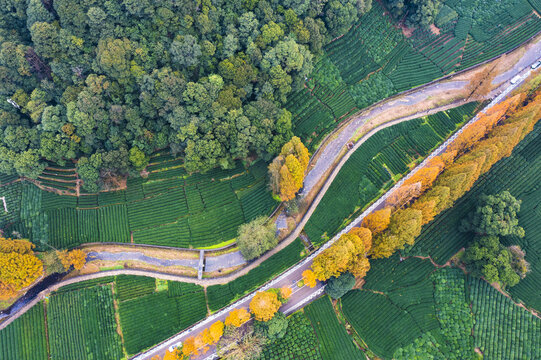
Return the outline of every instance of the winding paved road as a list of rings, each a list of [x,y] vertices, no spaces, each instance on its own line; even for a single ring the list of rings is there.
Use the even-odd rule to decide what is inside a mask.
[[[433,94],[442,91],[464,86],[464,81],[445,81],[438,84],[433,84],[400,98],[383,103],[372,109],[366,114],[353,118],[324,149],[315,165],[308,174],[305,181],[305,194],[313,189],[319,178],[328,171],[358,128],[367,120],[395,106],[413,105],[423,101]],[[375,128],[359,140],[342,158],[333,170],[294,232],[273,250],[234,274],[218,278],[201,280],[149,271],[127,270],[116,270],[75,278],[54,286],[47,290],[46,294],[68,283],[83,281],[92,278],[112,275],[127,274],[158,277],[171,280],[195,282],[204,285],[223,284],[245,274],[288,245],[297,238],[330,185],[351,154],[368,138],[380,129],[420,116],[416,114],[387,123]],[[295,290],[289,302],[280,309],[288,314],[303,306],[321,294],[323,289],[322,283],[311,289],[306,287],[299,288],[295,285],[302,277],[302,272],[311,266],[312,258],[330,246],[340,236],[359,223],[365,216],[382,203],[393,190],[401,185],[403,181],[421,168],[428,161],[425,160],[377,201],[354,221],[315,253],[259,289],[277,288],[286,285],[290,286]],[[171,345],[201,331],[217,320],[224,320],[228,312],[235,308],[247,307],[255,291],[197,324],[134,358],[139,359],[149,359],[156,355],[163,356],[167,348]],[[537,42],[527,51],[516,67],[496,77],[495,82],[507,81],[539,58],[541,51],[541,42]],[[161,266],[179,265],[197,267],[197,260],[177,260],[166,260],[149,257],[136,252],[126,252],[119,256],[124,260],[139,260]],[[212,271],[223,268],[223,263],[218,256],[210,261],[210,256],[207,260],[207,270]],[[226,263],[240,265],[244,260],[239,253],[229,253]],[[496,99],[489,106],[499,101],[518,84],[509,87]],[[449,140],[432,153],[427,159],[440,153],[448,144]],[[216,357],[213,349],[201,359],[211,359]],[[112,253],[92,254],[99,258],[113,257]],[[33,304],[29,304],[21,312],[22,314]],[[3,323],[0,329],[7,324]]]
[[[441,154],[454,139],[466,128],[478,119],[477,115],[435,150],[420,164],[401,180],[346,227],[315,252],[305,259],[262,287],[227,307],[214,314],[188,329],[183,331],[170,339],[133,358],[138,360],[149,359],[157,355],[163,356],[169,346],[184,340],[190,336],[195,335],[218,320],[223,321],[231,310],[241,308],[248,308],[249,302],[257,291],[262,291],[272,288],[277,288],[287,285],[293,288],[294,292],[288,303],[283,306],[280,310],[286,313],[290,313],[303,306],[321,294],[324,286],[320,283],[314,288],[308,288],[304,286],[299,288],[295,285],[302,277],[302,272],[310,267],[314,257],[329,247],[341,236],[362,222],[363,218],[383,203],[392,192],[401,186],[403,182],[424,166],[435,156]],[[535,49],[535,53],[529,55],[530,62],[523,62],[526,68],[519,68],[514,74],[521,74],[521,80],[513,85],[506,83],[506,88],[484,108],[488,109],[501,101],[529,75],[530,71],[526,66],[536,61],[541,53],[541,44],[537,43]],[[342,166],[337,166],[318,195],[324,193]],[[210,360],[217,358],[214,347],[209,352],[198,359]],[[302,221],[301,226],[297,227],[302,229]]]
[[[415,91],[389,100],[370,107],[359,115],[348,120],[346,124],[333,133],[334,138],[326,144],[314,165],[306,176],[302,195],[305,196],[312,191],[319,191],[318,195],[313,201],[309,210],[303,219],[307,220],[321,199],[328,188],[325,183],[321,189],[314,188],[321,178],[325,176],[336,161],[345,150],[352,137],[368,120],[376,117],[386,111],[398,106],[414,106],[443,91],[456,90],[463,88],[467,83],[467,81],[451,79],[420,87]],[[410,120],[462,105],[462,102],[458,101],[453,103],[442,106],[389,121],[374,128],[358,140],[352,149],[349,149],[335,168],[340,169],[353,153],[370,137],[382,129]],[[507,82],[520,71],[536,61],[541,55],[541,41],[530,45],[515,67],[497,76],[494,80],[495,84],[502,83],[500,89],[495,90],[493,94],[505,87]],[[100,255],[95,254],[95,259],[108,260],[132,260],[144,262],[157,266],[172,266],[177,265],[198,268],[197,263],[187,260],[179,260],[178,263],[148,257],[136,252],[125,253],[117,258],[105,252]],[[206,256],[205,261],[205,272],[212,272],[247,264],[238,250],[232,253],[214,257]],[[300,230],[294,233],[294,238],[289,242],[285,240],[287,244],[294,240],[300,233],[306,223],[301,221],[297,226]],[[256,261],[248,268],[251,269],[261,263]],[[261,259],[267,259],[274,252]],[[233,276],[237,277],[247,272],[244,272],[238,276],[236,272]],[[233,280],[228,276],[228,280],[221,283]],[[277,219],[277,226],[280,219],[280,215]],[[333,181],[327,181],[328,185]],[[276,249],[281,250],[282,246]]]

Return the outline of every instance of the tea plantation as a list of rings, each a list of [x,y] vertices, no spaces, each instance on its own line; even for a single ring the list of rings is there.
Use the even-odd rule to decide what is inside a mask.
[[[293,123],[294,131],[314,150],[324,136],[349,115],[374,103],[397,93],[428,82],[456,71],[464,69],[509,51],[541,31],[541,20],[534,10],[539,11],[540,1],[516,0],[503,0],[495,2],[480,0],[450,0],[445,2],[436,19],[434,29],[418,28],[408,38],[403,34],[395,20],[391,18],[379,2],[373,2],[371,10],[360,18],[357,25],[352,27],[349,32],[325,46],[323,55],[319,57],[305,88],[289,96],[287,106],[294,116]]]
[[[193,284],[168,281],[158,287],[157,281],[153,278],[130,276],[100,278],[66,286],[49,296],[47,301],[39,303],[0,332],[0,359],[90,359],[117,360],[136,353],[164,340],[207,316],[207,305],[202,287]]]
[[[147,178],[128,178],[126,190],[88,194],[60,195],[52,191],[44,191],[28,181],[17,181],[12,177],[0,176],[0,197],[6,196],[9,213],[0,213],[0,226],[8,231],[16,231],[36,244],[46,243],[56,248],[72,248],[84,243],[105,242],[151,244],[185,248],[213,246],[230,240],[236,237],[238,226],[261,215],[269,215],[277,204],[266,187],[266,164],[261,161],[246,169],[238,162],[235,169],[226,171],[216,169],[204,174],[197,173],[190,176],[185,172],[181,161],[166,154],[157,154],[147,169],[149,173]],[[39,179],[40,183],[46,189],[58,191],[63,189],[51,183],[45,183]],[[63,169],[55,168],[59,174]],[[52,172],[49,167],[45,173]]]
[[[479,103],[473,102],[456,108],[440,112],[429,116],[408,121],[386,128],[378,132],[361,145],[346,162],[329,188],[315,211],[307,223],[304,230],[314,245],[319,245],[325,242],[325,235],[330,237],[336,233],[345,222],[356,217],[358,213],[397,181],[400,177],[408,172],[415,161],[427,155],[457,129],[464,122],[472,117]]]

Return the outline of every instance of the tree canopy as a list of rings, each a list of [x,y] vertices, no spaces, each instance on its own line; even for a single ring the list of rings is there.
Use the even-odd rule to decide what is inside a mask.
[[[327,284],[325,288],[325,292],[334,299],[339,299],[354,287],[355,283],[355,278],[350,272],[346,272],[337,277],[332,277],[328,279]]]
[[[173,153],[183,155],[187,172],[204,171],[219,166],[226,168],[233,166],[235,159],[257,156],[270,160],[291,137],[291,115],[284,108],[287,94],[302,85],[312,69],[314,57],[325,43],[347,31],[370,6],[370,0],[272,1],[163,0],[159,1],[56,0],[46,2],[31,0],[7,3],[0,15],[0,95],[4,99],[0,103],[0,171],[36,178],[49,160],[62,165],[75,162],[86,190],[97,192],[106,176],[131,174],[145,167],[154,150],[170,147]],[[293,178],[296,185],[300,181],[297,172]]]
[[[259,291],[252,299],[249,305],[250,311],[254,316],[255,320],[265,322],[271,320],[274,316],[282,304],[279,300],[276,292],[268,291]]]
[[[524,252],[517,246],[506,248],[501,244],[497,236],[483,236],[476,239],[466,250],[462,259],[474,276],[483,277],[490,283],[497,282],[504,288],[507,286],[511,287],[515,285],[524,277],[529,270],[529,265],[524,259]]]
[[[249,223],[241,225],[238,230],[237,244],[243,256],[247,260],[251,260],[258,257],[268,250],[273,248],[277,245],[278,241],[276,234],[276,224],[272,222],[268,223],[266,217],[258,217]]]
[[[43,273],[43,262],[35,256],[33,251],[34,245],[26,240],[15,240],[0,237],[0,299],[7,299],[16,294],[16,292],[30,285],[40,277]]]
[[[261,321],[255,321],[254,325],[254,329],[262,335],[271,341],[282,338],[285,336],[288,326],[288,320],[285,315],[281,312],[277,312],[270,320],[265,322]]]
[[[514,235],[520,237],[524,237],[524,229],[519,226],[518,213],[520,210],[521,201],[516,199],[508,191],[504,191],[499,194],[493,195],[481,195],[479,199],[479,203],[475,211],[462,221],[461,226],[461,231],[472,231],[479,235],[502,236]]]
[[[392,13],[397,19],[404,20],[405,25],[409,27],[421,26],[424,27],[434,23],[435,19],[441,8],[443,1],[439,0],[385,0],[385,3]]]

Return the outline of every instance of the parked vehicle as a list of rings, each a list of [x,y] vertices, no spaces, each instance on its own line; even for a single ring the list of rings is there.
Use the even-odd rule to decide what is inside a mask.
[[[510,83],[514,85],[515,84],[519,81],[520,81],[521,78],[520,75],[517,75],[511,79]]]

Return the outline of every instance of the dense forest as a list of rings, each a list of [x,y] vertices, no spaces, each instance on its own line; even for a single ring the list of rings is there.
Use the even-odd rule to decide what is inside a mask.
[[[0,0],[0,97],[0,172],[36,178],[49,161],[62,165],[75,162],[86,191],[97,191],[108,177],[133,173],[146,167],[151,152],[168,147],[185,158],[185,167],[189,172],[204,171],[217,166],[224,168],[233,166],[234,160],[255,156],[270,160],[292,136],[291,115],[283,106],[289,93],[302,85],[312,69],[314,58],[326,43],[347,31],[371,6],[371,0],[203,0],[121,0]]]

